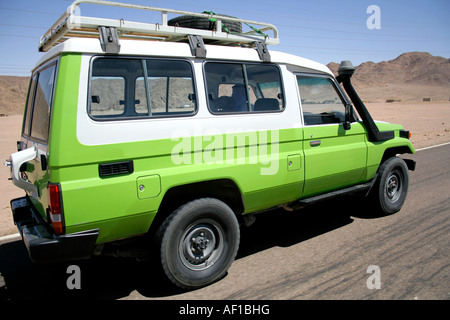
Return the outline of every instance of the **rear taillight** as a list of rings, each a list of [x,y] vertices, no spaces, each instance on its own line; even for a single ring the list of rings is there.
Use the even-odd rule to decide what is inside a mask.
[[[48,213],[50,221],[56,234],[59,235],[64,233],[63,212],[62,200],[61,191],[60,185],[56,183],[48,183],[47,187],[48,197]]]

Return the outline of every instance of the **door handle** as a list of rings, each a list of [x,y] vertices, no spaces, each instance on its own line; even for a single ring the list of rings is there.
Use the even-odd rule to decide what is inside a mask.
[[[310,141],[310,146],[314,147],[315,146],[319,146],[321,144],[321,140],[312,140],[314,141]]]

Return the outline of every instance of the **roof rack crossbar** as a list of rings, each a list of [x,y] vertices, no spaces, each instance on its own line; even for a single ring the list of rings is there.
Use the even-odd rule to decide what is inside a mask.
[[[49,50],[53,47],[71,37],[93,37],[93,32],[97,31],[97,38],[101,37],[99,27],[114,28],[119,39],[140,39],[166,41],[185,41],[189,34],[202,37],[203,39],[214,40],[214,43],[225,45],[235,45],[254,46],[255,42],[262,42],[268,45],[274,45],[279,44],[278,30],[274,25],[266,23],[230,17],[218,15],[214,15],[217,27],[216,31],[196,29],[168,25],[168,13],[175,14],[211,18],[211,14],[184,11],[109,1],[91,0],[76,0],[69,6],[65,12],[40,39],[39,50],[45,52]],[[79,15],[78,6],[84,3],[145,10],[161,13],[161,23],[147,23],[123,20],[90,17]],[[222,21],[238,22],[258,26],[259,30],[264,32],[268,31],[272,31],[273,35],[272,37],[260,34],[253,30],[241,33],[227,33],[222,30]]]

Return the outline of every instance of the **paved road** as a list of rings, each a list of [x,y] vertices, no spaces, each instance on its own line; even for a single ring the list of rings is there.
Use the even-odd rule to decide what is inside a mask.
[[[0,299],[31,299],[37,297],[99,299],[234,299],[238,300],[255,299],[396,299],[400,300],[417,299],[450,299],[450,145],[420,151],[412,156],[418,163],[416,171],[410,174],[410,189],[406,204],[398,214],[378,218],[372,217],[355,198],[340,199],[293,213],[277,211],[260,214],[252,227],[243,229],[238,257],[224,279],[206,288],[186,293],[168,284],[154,261],[139,261],[124,258],[98,257],[85,261],[44,265],[35,265],[30,262],[23,244],[17,240],[10,240],[0,244]],[[67,273],[68,266],[73,264],[80,267],[81,289],[68,290],[66,282],[72,273]],[[379,285],[380,289],[368,289],[368,282],[371,287]]]

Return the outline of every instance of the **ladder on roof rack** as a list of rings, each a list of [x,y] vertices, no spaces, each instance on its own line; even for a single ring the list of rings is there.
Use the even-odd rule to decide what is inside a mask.
[[[119,51],[118,39],[134,39],[164,41],[186,41],[188,35],[198,36],[206,40],[213,40],[214,44],[259,47],[263,45],[274,45],[279,44],[278,29],[271,24],[223,16],[160,8],[116,2],[95,0],[77,0],[70,5],[65,12],[40,39],[39,51],[44,52],[72,37],[100,38],[103,50],[112,43],[117,43],[111,51]],[[119,20],[76,15],[76,8],[83,3],[94,4],[161,12],[161,23],[149,23],[135,22],[121,19]],[[207,30],[188,28],[168,25],[168,13],[215,19],[216,26],[215,30]],[[229,33],[222,30],[222,21],[238,22],[258,26],[259,30],[255,28],[247,32],[239,33]],[[269,37],[261,32],[272,31],[274,37]]]

